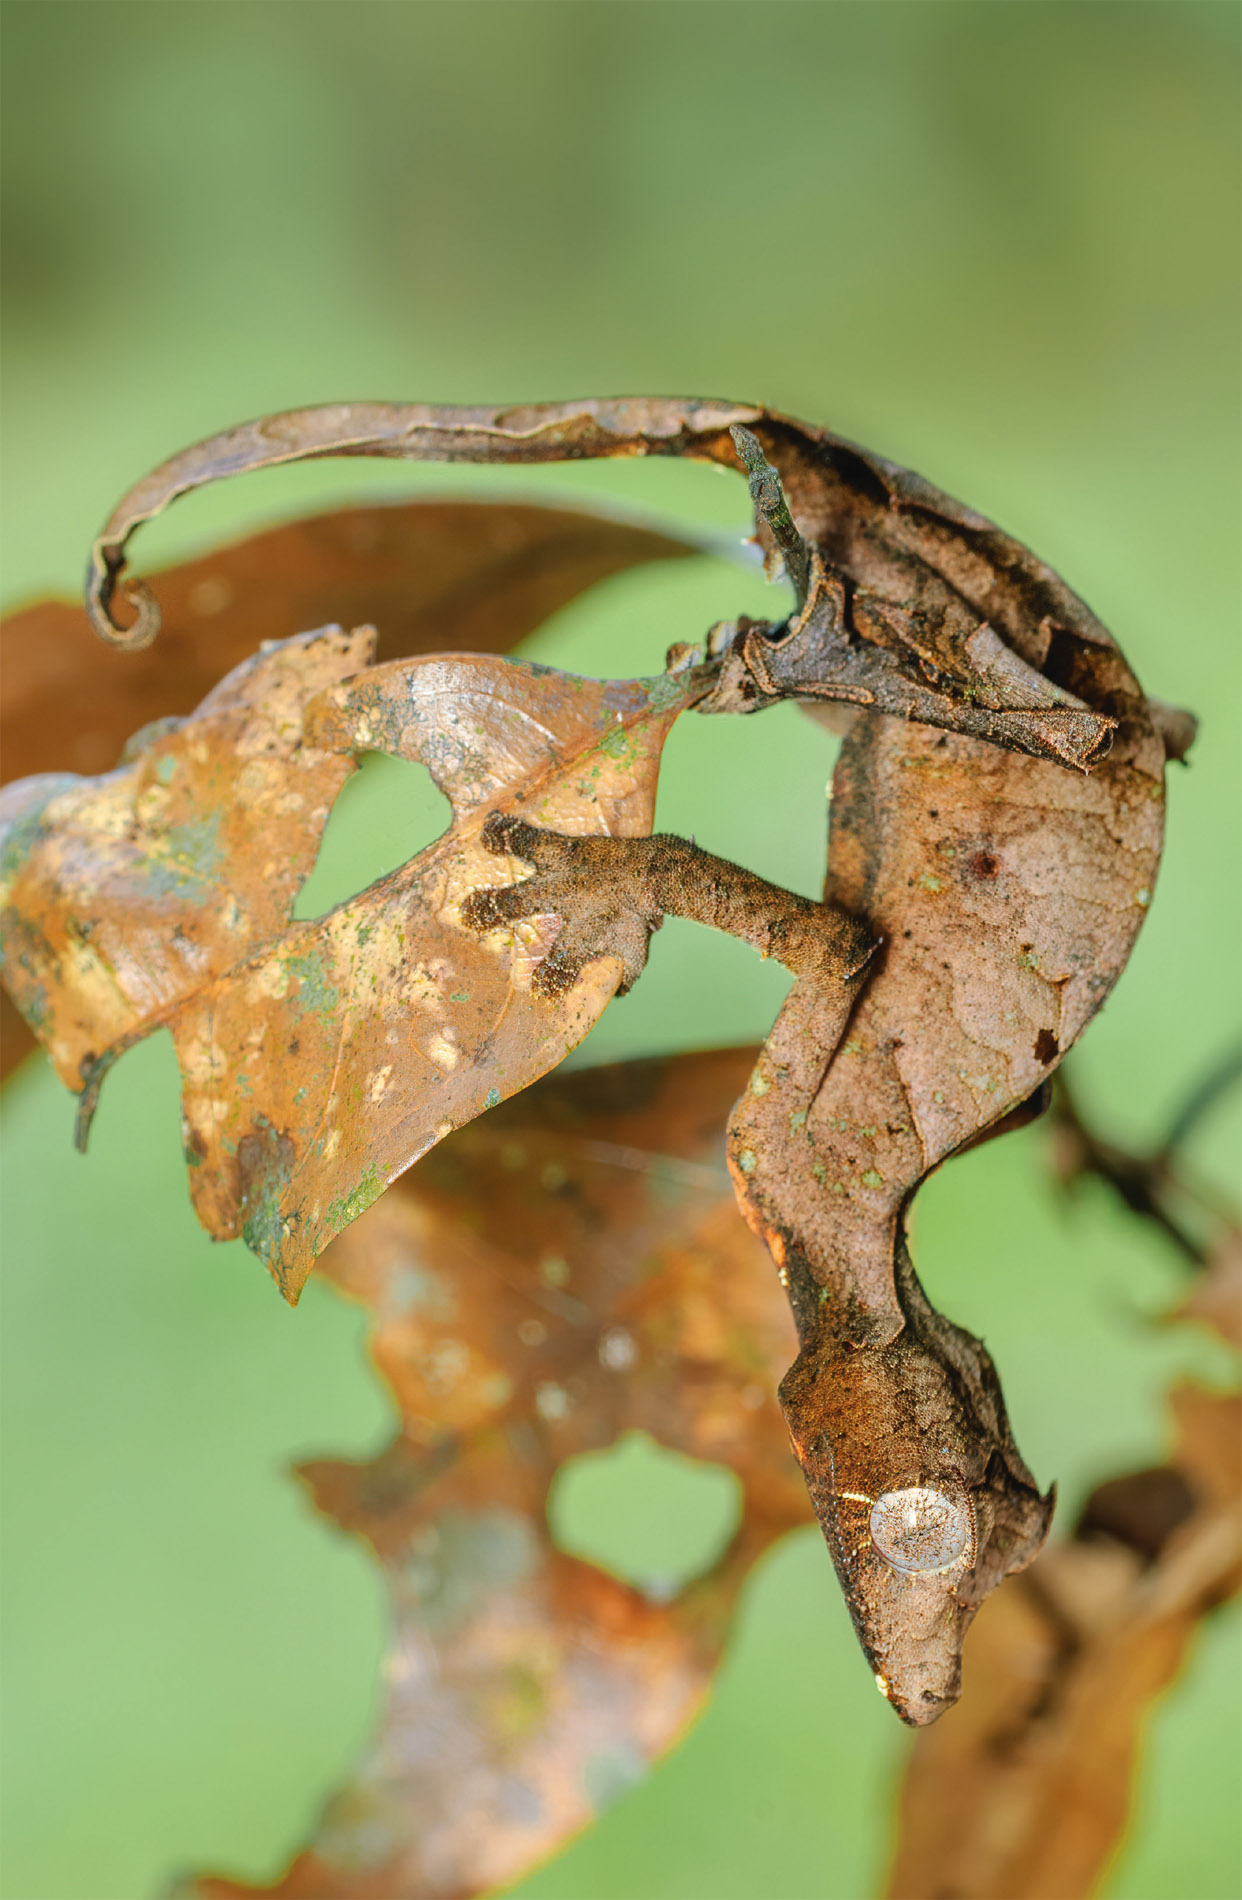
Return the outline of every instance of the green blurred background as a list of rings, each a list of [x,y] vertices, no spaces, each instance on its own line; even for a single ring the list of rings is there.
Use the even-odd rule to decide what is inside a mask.
[[[1173,773],[1169,856],[1148,928],[1118,994],[1073,1061],[1084,1103],[1118,1139],[1148,1141],[1238,1028],[1238,10],[1233,4],[902,4],[252,4],[9,3],[5,8],[4,605],[76,589],[91,536],[123,489],[172,450],[254,413],[343,397],[506,402],[631,391],[760,398],[858,437],[997,517],[1059,568],[1115,629],[1149,689],[1205,715],[1193,768]],[[362,1741],[380,1697],[384,1604],[364,1554],[315,1520],[283,1470],[308,1453],[369,1454],[391,1431],[390,1406],[365,1363],[362,1316],[315,1283],[295,1316],[241,1245],[214,1249],[196,1227],[183,1187],[172,1049],[157,1037],[111,1076],[87,1160],[70,1151],[71,1101],[36,1061],[4,1100],[5,1900],[143,1900],[189,1864],[271,1878]],[[754,1578],[714,1700],[684,1745],[565,1854],[514,1891],[537,1900],[861,1900],[881,1879],[905,1737],[870,1685],[816,1532],[785,1543]],[[1182,1285],[1176,1259],[1100,1193],[1058,1202],[1037,1128],[951,1165],[920,1198],[915,1251],[934,1299],[993,1347],[1026,1457],[1071,1513],[1092,1482],[1166,1451],[1162,1390],[1177,1372],[1225,1376],[1208,1337],[1155,1323]],[[1242,1890],[1237,1838],[1239,1619],[1218,1615],[1149,1728],[1134,1822],[1107,1883],[1114,1900],[1221,1900]],[[830,740],[790,708],[746,724],[685,720],[670,745],[658,821],[811,893],[820,880]],[[746,532],[743,483],[669,464],[490,475],[330,463],[251,479],[182,505],[139,544],[140,568],[332,499],[454,490],[605,498]],[[729,1495],[635,1442],[570,1477],[558,1508],[564,1539],[633,1575],[692,1570],[722,1531]],[[608,1013],[580,1060],[760,1037],[781,995],[780,977],[733,944],[670,925],[636,994]],[[759,579],[710,560],[621,578],[559,616],[527,650],[589,673],[654,670],[667,643],[764,599]],[[373,773],[357,821],[401,856],[421,841]],[[1236,1102],[1202,1130],[1195,1167],[1226,1184],[1239,1143]]]

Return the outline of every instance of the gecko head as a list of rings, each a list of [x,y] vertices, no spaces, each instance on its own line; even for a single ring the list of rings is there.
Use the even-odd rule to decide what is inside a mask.
[[[1046,1537],[1053,1495],[1041,1496],[1011,1437],[995,1369],[981,1343],[931,1310],[914,1277],[902,1240],[899,1246],[898,1288],[905,1320],[892,1326],[826,1324],[808,1341],[781,1385],[782,1408],[865,1655],[881,1692],[907,1724],[921,1727],[937,1719],[961,1694],[964,1635],[979,1606],[1006,1575],[1028,1564]]]

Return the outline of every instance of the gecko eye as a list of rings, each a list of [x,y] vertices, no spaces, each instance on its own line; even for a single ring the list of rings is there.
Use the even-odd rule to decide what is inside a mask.
[[[934,1574],[974,1560],[975,1530],[973,1509],[965,1495],[949,1495],[928,1485],[883,1493],[873,1505],[868,1525],[875,1548],[895,1569],[910,1574]]]

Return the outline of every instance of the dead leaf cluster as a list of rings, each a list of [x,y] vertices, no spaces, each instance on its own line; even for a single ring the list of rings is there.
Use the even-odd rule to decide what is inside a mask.
[[[905,1244],[906,1214],[920,1183],[947,1157],[1039,1110],[1053,1072],[1120,977],[1152,897],[1162,838],[1164,761],[1188,743],[1186,723],[1148,700],[1100,621],[1022,544],[907,471],[824,431],[751,406],[633,400],[489,411],[349,404],[266,419],[185,451],[126,497],[96,544],[87,608],[112,657],[65,607],[35,608],[5,624],[6,724],[21,775],[0,794],[3,979],[89,1121],[107,1068],[134,1040],[167,1026],[179,1051],[190,1193],[209,1233],[246,1239],[294,1300],[314,1260],[375,1313],[374,1355],[401,1408],[402,1434],[373,1465],[307,1468],[320,1507],[375,1548],[393,1599],[391,1702],[372,1749],[277,1892],[293,1896],[466,1895],[515,1877],[589,1820],[609,1791],[670,1744],[702,1701],[747,1569],[812,1503],[877,1682],[905,1721],[926,1726],[959,1696],[964,1632],[996,1585],[1040,1551],[1052,1510],[1017,1451],[990,1356],[927,1301]],[[976,1644],[987,1686],[917,1757],[894,1893],[1031,1894],[1018,1876],[1084,1749],[1100,1749],[1095,1828],[1069,1829],[1046,1874],[1077,1894],[1117,1829],[1140,1712],[1172,1670],[1196,1617],[1231,1586],[1216,1419],[1182,1398],[1183,1451],[1139,1501],[1148,1518],[1179,1483],[1190,1502],[1150,1549],[1088,1524],[995,1601]],[[338,453],[495,463],[659,454],[746,465],[767,565],[795,595],[785,619],[725,623],[644,680],[587,681],[496,653],[603,574],[696,551],[692,542],[567,511],[451,504],[351,511],[267,535],[128,591],[137,619],[115,620],[130,535],[181,493],[255,466]],[[823,902],[811,903],[677,839],[651,838],[660,749],[680,713],[750,714],[789,697],[845,710]],[[556,1550],[546,1526],[547,1490],[563,1461],[633,1428],[737,1473],[742,1525],[716,1570],[660,1604]],[[795,970],[795,985],[765,1047],[542,1081],[642,969],[651,932],[669,912],[735,932]],[[424,763],[453,808],[445,837],[323,917],[293,918],[334,800],[369,751]],[[954,1777],[1008,1819],[991,1834],[948,1826]],[[49,757],[38,706],[64,702],[64,750]]]

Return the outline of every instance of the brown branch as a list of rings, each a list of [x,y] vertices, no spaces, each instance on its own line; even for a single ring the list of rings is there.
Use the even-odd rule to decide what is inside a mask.
[[[1237,1218],[1188,1180],[1176,1162],[1192,1131],[1226,1091],[1242,1077],[1242,1047],[1230,1048],[1192,1087],[1171,1118],[1166,1134],[1152,1151],[1136,1154],[1111,1142],[1088,1126],[1064,1070],[1057,1077],[1051,1116],[1054,1139],[1054,1167],[1063,1187],[1070,1189],[1088,1175],[1103,1181],[1134,1215],[1151,1220],[1193,1266],[1206,1267],[1213,1256],[1213,1243],[1192,1233],[1173,1210],[1177,1200],[1187,1201],[1212,1222]]]

